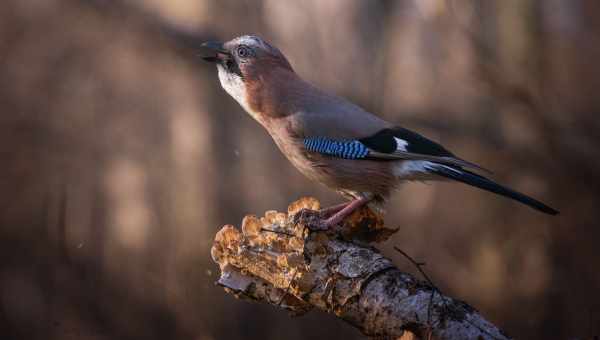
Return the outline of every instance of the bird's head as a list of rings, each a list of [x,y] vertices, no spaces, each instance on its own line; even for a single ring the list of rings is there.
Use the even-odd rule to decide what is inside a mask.
[[[206,54],[203,59],[210,62],[216,63],[221,84],[226,91],[251,114],[256,111],[251,102],[255,95],[249,94],[253,88],[261,87],[262,83],[271,75],[279,71],[293,72],[291,65],[279,50],[259,37],[251,35],[244,35],[224,43],[216,42],[207,42],[202,45]]]
[[[244,79],[256,76],[259,71],[265,71],[269,68],[278,67],[291,70],[291,66],[283,54],[276,48],[259,37],[252,35],[245,35],[233,39],[225,43],[217,42],[207,42],[201,45],[206,49],[207,54],[203,59],[207,61],[216,63],[218,68]]]

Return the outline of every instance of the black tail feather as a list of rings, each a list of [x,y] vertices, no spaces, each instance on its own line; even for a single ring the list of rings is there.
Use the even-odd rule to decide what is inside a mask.
[[[503,186],[500,185],[482,176],[466,170],[442,165],[431,167],[430,171],[444,177],[451,179],[485,190],[513,199],[544,213],[552,215],[558,215],[558,211],[532,198]]]

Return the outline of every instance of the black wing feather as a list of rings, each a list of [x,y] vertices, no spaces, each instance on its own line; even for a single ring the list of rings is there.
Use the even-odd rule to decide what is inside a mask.
[[[510,198],[544,213],[552,215],[557,215],[559,212],[541,202],[526,195],[496,183],[489,179],[464,169],[453,168],[448,166],[439,166],[429,170],[441,176],[455,180],[466,184]]]
[[[470,168],[490,173],[491,172],[475,164],[466,161],[459,158],[439,144],[433,141],[428,139],[417,133],[401,127],[397,127],[390,129],[384,129],[374,135],[358,140],[363,144],[373,151],[369,153],[370,159],[381,160],[396,160],[400,159],[409,160],[419,160],[430,161],[444,164]],[[398,148],[397,138],[405,142],[404,150]]]
[[[401,127],[396,127],[392,129],[385,129],[372,136],[358,140],[371,149],[384,153],[392,153],[397,150],[397,145],[395,138],[401,139],[407,142],[406,151],[414,153],[433,156],[450,157],[456,157],[452,153],[439,144],[417,133]]]

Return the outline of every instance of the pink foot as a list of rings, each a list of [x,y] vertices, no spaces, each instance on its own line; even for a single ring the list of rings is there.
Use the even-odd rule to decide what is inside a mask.
[[[319,214],[321,218],[326,218],[330,217],[336,213],[337,213],[347,206],[347,205],[351,203],[352,202],[346,202],[339,204],[335,205],[319,210]]]
[[[315,225],[311,225],[315,228],[310,229],[317,230],[327,230],[343,221],[349,215],[356,210],[371,201],[367,198],[361,197],[350,202],[345,204],[345,205],[325,221],[320,221]],[[331,208],[338,208],[338,206],[335,206]]]

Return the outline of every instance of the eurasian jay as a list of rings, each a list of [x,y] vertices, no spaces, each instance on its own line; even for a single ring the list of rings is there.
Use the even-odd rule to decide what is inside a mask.
[[[386,121],[366,111],[360,107],[340,97],[326,93],[298,76],[286,58],[278,49],[259,37],[246,35],[225,43],[209,42],[202,44],[210,52],[203,59],[216,63],[219,79],[222,86],[247,112],[267,130],[280,150],[298,170],[311,179],[332,188],[347,198],[349,202],[321,210],[322,215],[326,217],[321,227],[325,229],[339,223],[356,209],[368,203],[378,207],[403,180],[454,180],[513,199],[547,214],[555,215],[559,212],[530,197],[500,185],[474,171],[484,170],[478,166],[457,157],[441,145],[419,134]]]

